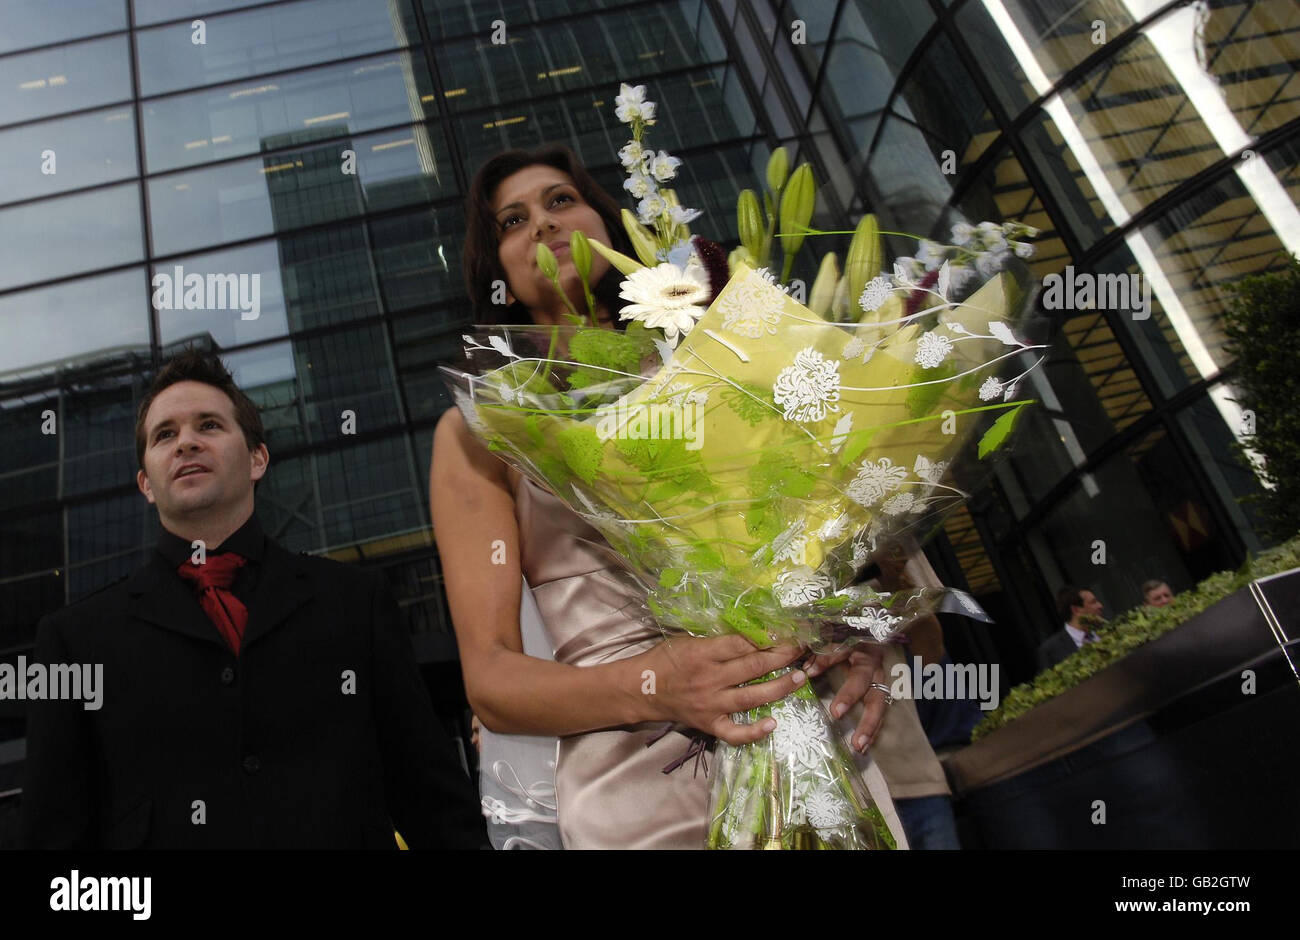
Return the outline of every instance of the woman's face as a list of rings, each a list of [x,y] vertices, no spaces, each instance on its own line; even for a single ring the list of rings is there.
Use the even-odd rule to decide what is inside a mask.
[[[548,165],[536,164],[515,172],[500,183],[492,197],[492,207],[499,239],[499,258],[511,297],[524,305],[536,321],[556,322],[566,309],[550,281],[539,269],[536,262],[536,247],[540,241],[551,249],[558,260],[560,284],[579,313],[586,313],[581,283],[570,257],[569,239],[573,230],[581,232],[609,247],[610,239],[602,217],[583,198],[569,174]],[[608,261],[593,251],[590,280],[596,284],[609,268]]]

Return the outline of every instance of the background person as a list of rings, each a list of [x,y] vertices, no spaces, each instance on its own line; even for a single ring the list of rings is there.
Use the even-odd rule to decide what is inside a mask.
[[[1037,653],[1039,672],[1048,669],[1067,658],[1086,643],[1091,643],[1099,639],[1096,632],[1081,622],[1082,617],[1101,617],[1104,607],[1091,590],[1068,585],[1060,590],[1057,595],[1058,617],[1063,621],[1063,627],[1047,638],[1040,646]]]
[[[254,510],[254,486],[265,474],[270,460],[258,411],[216,358],[187,350],[159,372],[141,403],[136,427],[137,485],[159,514],[158,546],[146,565],[118,583],[43,619],[37,631],[35,661],[103,664],[103,707],[89,712],[77,701],[30,702],[20,840],[34,848],[395,848],[394,826],[412,847],[487,848],[477,797],[433,712],[395,601],[381,573],[286,551],[263,533]]]

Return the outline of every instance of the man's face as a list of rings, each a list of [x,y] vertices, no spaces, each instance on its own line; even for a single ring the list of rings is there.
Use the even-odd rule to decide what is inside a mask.
[[[251,507],[253,483],[264,475],[269,458],[264,444],[250,452],[234,414],[234,403],[219,389],[201,382],[183,381],[167,387],[152,401],[145,420],[144,469],[137,473],[137,484],[150,503],[157,505],[162,522],[177,522],[222,511],[234,511],[246,503]]]
[[[1146,594],[1146,602],[1149,606],[1158,607],[1162,607],[1171,603],[1173,596],[1171,589],[1167,584],[1162,583],[1158,587],[1154,588]]]
[[[551,248],[557,259],[560,281],[566,292],[578,288],[580,281],[570,256],[569,241],[572,232],[579,229],[591,239],[608,246],[610,238],[600,214],[584,200],[570,176],[557,168],[539,164],[519,170],[501,182],[493,195],[492,207],[498,229],[500,262],[506,277],[510,295],[531,310],[552,308],[560,302],[552,284],[536,265],[536,246],[540,242]],[[590,278],[594,285],[610,267],[604,257],[593,251]]]
[[[1093,592],[1086,590],[1080,590],[1080,597],[1083,602],[1083,607],[1071,606],[1076,616],[1083,614],[1101,617],[1103,609],[1102,605]]]

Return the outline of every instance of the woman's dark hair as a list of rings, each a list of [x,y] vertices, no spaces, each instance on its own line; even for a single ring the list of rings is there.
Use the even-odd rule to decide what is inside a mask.
[[[499,231],[496,217],[492,210],[492,200],[498,186],[511,175],[530,166],[545,165],[561,170],[570,176],[582,197],[602,218],[614,249],[632,257],[633,250],[622,223],[619,204],[592,177],[572,150],[563,144],[548,144],[532,150],[512,149],[494,155],[479,169],[470,186],[466,204],[467,232],[463,256],[464,276],[477,323],[506,323],[529,324],[533,321],[525,307],[517,301],[502,309],[491,302],[493,281],[507,281],[499,260]],[[605,306],[620,329],[626,325],[617,318],[621,273],[612,267],[592,289],[597,302]]]

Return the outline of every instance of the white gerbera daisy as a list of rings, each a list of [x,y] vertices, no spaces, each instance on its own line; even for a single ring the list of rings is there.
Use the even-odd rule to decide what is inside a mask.
[[[706,273],[699,267],[689,266],[684,270],[670,263],[663,263],[652,268],[644,268],[635,272],[622,282],[620,297],[631,302],[620,311],[620,319],[641,321],[647,328],[662,328],[667,342],[674,348],[680,337],[692,329],[696,321],[704,315],[710,294]]]

